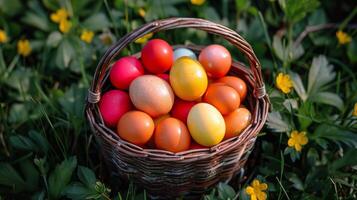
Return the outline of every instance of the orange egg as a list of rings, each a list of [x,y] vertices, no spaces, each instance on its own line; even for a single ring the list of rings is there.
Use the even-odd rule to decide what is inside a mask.
[[[129,88],[129,95],[132,102],[136,108],[145,112],[149,114],[150,116],[155,117],[169,113],[173,105],[174,101],[174,94],[169,84],[164,80],[156,76],[152,75],[143,75],[133,80]]]
[[[207,90],[203,98],[203,101],[208,103],[214,106],[224,115],[229,113],[233,111],[239,107],[240,103],[240,99],[239,95],[234,88],[228,86],[223,83],[214,83],[209,85]]]
[[[249,110],[245,108],[238,108],[224,117],[226,128],[225,139],[231,138],[239,135],[251,122],[251,114]]]
[[[153,135],[154,129],[154,123],[151,117],[147,114],[141,111],[130,111],[123,115],[119,121],[117,128],[117,132],[120,137],[125,140],[137,145],[142,145],[148,142],[152,135]]]
[[[155,143],[157,148],[169,151],[174,153],[184,151],[189,149],[190,145],[191,137],[185,124],[179,120],[171,117],[161,121],[158,125],[155,130],[154,139],[155,137]]]
[[[246,96],[247,92],[247,87],[245,82],[241,79],[237,77],[231,76],[226,76],[217,80],[216,82],[220,82],[225,83],[229,86],[234,88],[239,94],[241,102],[243,102]]]

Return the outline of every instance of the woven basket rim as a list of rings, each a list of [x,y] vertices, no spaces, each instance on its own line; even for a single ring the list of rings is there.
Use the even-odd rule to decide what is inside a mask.
[[[188,162],[206,159],[214,156],[217,154],[222,154],[235,148],[239,145],[244,145],[252,140],[254,142],[266,119],[269,107],[269,99],[265,92],[265,88],[262,79],[260,64],[251,47],[244,39],[235,32],[226,27],[206,20],[194,18],[171,18],[164,20],[160,20],[149,23],[133,31],[122,38],[108,50],[102,58],[97,67],[88,96],[85,113],[93,132],[101,137],[113,145],[118,149],[124,151],[130,155],[138,157],[144,157],[159,161],[165,161]],[[126,45],[135,40],[150,32],[157,32],[163,30],[175,29],[173,28],[197,28],[214,34],[221,35],[233,45],[237,47],[247,58],[250,65],[250,69],[246,68],[243,64],[235,61],[232,64],[232,71],[241,71],[246,74],[246,79],[249,79],[249,87],[252,89],[249,103],[255,109],[250,111],[252,112],[252,123],[238,136],[225,140],[218,144],[210,148],[189,150],[177,153],[173,153],[168,151],[155,149],[145,149],[125,141],[119,138],[116,133],[105,126],[99,112],[98,105],[100,98],[100,93],[109,71],[110,64],[113,60]],[[188,45],[175,45],[174,48],[184,46],[198,52],[203,46]],[[139,53],[134,56],[140,56]]]

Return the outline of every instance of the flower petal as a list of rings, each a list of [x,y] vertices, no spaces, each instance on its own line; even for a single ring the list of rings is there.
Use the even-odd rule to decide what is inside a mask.
[[[254,194],[254,188],[250,186],[248,186],[245,191],[247,194],[252,195]]]
[[[264,192],[260,192],[257,194],[258,200],[266,200],[267,198],[267,194]]]
[[[259,188],[260,182],[258,179],[254,179],[252,183],[252,186],[255,188],[253,189]]]
[[[288,141],[288,146],[292,147],[293,146],[294,146],[296,142],[295,141],[294,139],[290,138]]]
[[[261,183],[259,187],[260,190],[267,190],[268,186],[266,183]]]

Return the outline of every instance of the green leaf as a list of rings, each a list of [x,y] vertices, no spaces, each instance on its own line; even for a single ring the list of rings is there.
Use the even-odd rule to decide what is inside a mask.
[[[50,146],[50,145],[47,139],[40,133],[36,131],[32,130],[29,132],[29,136],[33,142],[37,145],[38,149],[44,153],[47,154],[48,150],[49,152]]]
[[[279,0],[279,3],[281,7],[285,14],[286,20],[292,23],[295,23],[299,21],[305,17],[308,13],[314,11],[319,5],[320,4],[318,0]]]
[[[106,28],[110,27],[110,23],[107,17],[104,13],[96,13],[85,20],[82,25],[87,29],[94,31],[99,31]]]
[[[294,173],[288,173],[286,174],[288,179],[292,184],[293,182],[293,187],[298,190],[303,191],[304,189],[303,183],[299,177]]]
[[[8,163],[0,163],[0,185],[3,185],[11,187],[13,191],[17,192],[22,191],[26,189],[26,185],[25,182],[14,168]]]
[[[335,78],[336,74],[333,70],[333,66],[328,63],[328,61],[324,55],[321,55],[317,57],[314,57],[311,66],[308,77],[308,95],[311,96],[316,93],[320,91],[323,86],[330,82]]]
[[[305,90],[305,88],[300,77],[297,73],[293,72],[289,72],[290,76],[291,77],[293,82],[293,86],[295,90],[299,96],[301,100],[306,101],[307,97],[308,98],[307,94]]]
[[[14,123],[18,123],[22,122],[27,121],[28,117],[28,109],[25,104],[16,103],[11,106],[10,112],[9,121]]]
[[[15,148],[20,150],[33,151],[38,151],[37,145],[34,143],[28,138],[24,136],[20,135],[14,135],[16,136],[11,136],[9,139],[10,145]]]
[[[74,48],[68,40],[62,40],[57,51],[56,59],[56,63],[59,68],[63,69],[68,67],[71,60],[74,58],[75,54],[75,50]]]
[[[289,131],[289,124],[284,120],[282,118],[281,114],[278,112],[271,112],[269,113],[268,114],[267,121],[266,123],[268,128],[275,132],[285,132]]]
[[[17,14],[23,10],[23,7],[20,0],[0,0],[0,13],[3,13],[10,16],[13,16]]]
[[[336,94],[335,93],[327,92],[320,92],[313,94],[310,98],[310,100],[314,102],[321,103],[333,106],[337,108],[341,111],[343,110],[344,106],[342,99]]]
[[[74,84],[65,92],[64,96],[63,96],[58,99],[60,104],[65,112],[69,113],[71,116],[76,117],[81,119],[83,118],[84,108],[84,103],[87,90],[86,88]]]
[[[35,13],[31,12],[26,12],[25,16],[22,19],[23,22],[31,26],[35,27],[44,31],[48,31],[50,29],[49,26],[49,22],[48,18],[44,18],[43,16],[40,16]]]
[[[302,103],[298,110],[298,117],[300,128],[301,130],[305,130],[312,124],[314,116],[315,116],[315,110],[313,104],[309,101],[305,101],[307,102]]]
[[[62,196],[61,195],[65,188],[71,180],[72,174],[77,165],[77,160],[75,156],[73,157],[68,158],[70,159],[63,160],[61,164],[57,165],[54,171],[50,174],[48,183],[49,189],[49,197],[52,199],[57,199]]]
[[[35,191],[38,187],[40,176],[40,175],[36,168],[34,164],[30,159],[23,160],[20,164],[21,171],[24,176],[27,187],[26,186],[26,191]]]
[[[315,140],[322,139],[326,139],[330,141],[339,145],[344,144],[348,146],[356,148],[357,146],[357,134],[356,134],[352,132],[338,127],[326,124],[320,124],[315,130],[314,134],[310,135],[309,138]]]
[[[317,9],[315,12],[311,13],[311,14],[308,19],[308,25],[313,26],[311,25],[316,25],[323,24],[327,23],[327,19],[325,11],[322,9]]]
[[[357,149],[351,149],[345,153],[342,158],[339,159],[332,162],[332,163],[329,167],[329,168],[331,171],[335,171],[343,167],[349,166],[353,166],[357,165],[357,158],[356,160]]]
[[[63,38],[61,33],[57,31],[53,31],[55,32],[51,32],[47,38],[46,43],[47,46],[53,47],[57,47],[62,39]]]
[[[347,49],[347,54],[349,58],[352,63],[357,63],[357,39],[353,39],[351,43],[348,44]]]
[[[94,172],[92,170],[88,168],[83,166],[79,166],[78,169],[77,174],[81,182],[89,188],[94,188],[96,183],[96,178]]]
[[[236,193],[232,187],[227,184],[221,183],[219,183],[218,186],[218,197],[221,199],[229,200],[230,199],[234,199],[234,198],[236,194]]]
[[[275,35],[273,38],[273,48],[275,53],[279,59],[285,62],[291,62],[297,59],[303,55],[304,54],[304,50],[301,44],[295,47],[292,43],[287,44],[289,45],[284,45],[280,36]]]
[[[79,200],[86,199],[93,194],[93,191],[89,189],[83,185],[79,183],[74,183],[66,187],[65,191],[64,189],[64,194],[67,198],[72,199],[77,199]]]

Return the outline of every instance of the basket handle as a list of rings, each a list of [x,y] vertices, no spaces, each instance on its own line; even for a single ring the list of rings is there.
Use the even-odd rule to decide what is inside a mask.
[[[264,83],[262,79],[261,66],[250,44],[234,31],[224,26],[207,20],[196,18],[170,18],[168,19],[158,20],[144,25],[133,31],[127,34],[118,41],[106,51],[97,66],[94,77],[89,90],[87,99],[88,103],[98,103],[100,99],[100,92],[107,69],[112,61],[128,44],[149,33],[179,28],[194,28],[205,31],[209,33],[221,36],[241,51],[248,59],[251,70],[254,77],[255,83],[253,95],[257,98],[262,99],[266,94]]]

